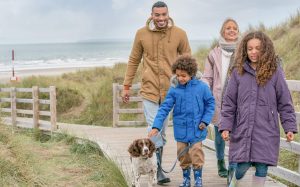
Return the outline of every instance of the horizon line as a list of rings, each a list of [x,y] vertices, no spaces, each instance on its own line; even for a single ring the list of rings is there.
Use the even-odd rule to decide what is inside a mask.
[[[104,38],[102,39],[86,39],[74,41],[57,41],[53,42],[48,41],[36,42],[8,42],[0,43],[0,47],[2,45],[33,45],[50,44],[67,44],[84,43],[90,43],[107,42],[116,42],[118,41],[123,42],[127,41],[126,42],[132,41],[135,39],[133,38]],[[215,39],[204,39],[196,38],[192,38],[188,40],[191,41],[211,41]]]

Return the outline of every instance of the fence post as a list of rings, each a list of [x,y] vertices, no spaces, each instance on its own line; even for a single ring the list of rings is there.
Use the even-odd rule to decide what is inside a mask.
[[[13,127],[16,127],[17,123],[17,113],[16,98],[16,89],[15,87],[11,87],[10,98],[11,96],[11,122]]]
[[[53,86],[48,87],[50,88],[50,94],[49,92],[50,98],[50,109],[51,117],[50,115],[51,120],[50,118],[51,124],[51,131],[57,130],[57,121],[56,114],[57,116],[56,109],[56,102],[57,104],[56,97],[56,88],[57,87]]]
[[[33,107],[32,105],[33,113],[33,126],[34,128],[38,128],[39,126],[39,90],[38,86],[34,86],[32,87],[32,91]]]
[[[300,155],[298,155],[298,173],[300,173]]]
[[[119,108],[118,95],[119,97],[118,83],[113,83],[113,127],[117,127],[118,126],[119,116],[118,112]]]

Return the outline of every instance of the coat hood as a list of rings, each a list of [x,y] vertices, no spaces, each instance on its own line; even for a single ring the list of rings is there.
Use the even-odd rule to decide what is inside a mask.
[[[174,87],[175,88],[178,84],[177,76],[175,75],[173,75],[170,80],[171,87]],[[202,76],[202,75],[201,71],[197,71],[196,76],[195,74],[195,79],[200,80],[201,80]]]
[[[151,31],[164,31],[167,29],[164,29],[158,30],[155,25],[153,20],[151,17],[147,20],[146,24],[147,28]],[[172,18],[169,17],[167,28],[170,28],[174,26],[174,22]]]

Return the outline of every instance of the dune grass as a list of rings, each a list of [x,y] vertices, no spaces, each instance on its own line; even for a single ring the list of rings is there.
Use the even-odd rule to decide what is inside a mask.
[[[107,126],[112,126],[112,83],[117,83],[122,84],[126,69],[126,63],[120,63],[110,67],[94,68],[94,69],[65,74],[59,77],[35,76],[24,78],[22,82],[15,85],[18,87],[31,87],[36,85],[40,87],[47,87],[54,84],[57,88],[57,101],[58,121],[62,122],[71,123],[96,125]],[[289,18],[286,22],[271,28],[267,28],[261,23],[258,27],[249,26],[249,29],[259,29],[264,31],[273,39],[276,50],[279,55],[283,60],[283,66],[287,79],[293,79],[300,80],[300,20],[300,14],[298,10],[297,13]],[[193,55],[197,60],[201,72],[204,68],[204,62],[210,49],[216,45],[217,40],[214,40],[210,48],[201,48]],[[139,69],[134,82],[140,82],[141,78],[140,73]],[[123,116],[122,119],[130,119],[136,117],[133,115],[129,116]],[[12,85],[3,85],[5,87]],[[25,108],[27,107],[24,103]]]
[[[26,185],[43,185],[51,183],[57,184],[54,181],[70,181],[74,183],[68,185],[73,185],[77,183],[84,185],[83,182],[90,181],[111,184],[110,182],[115,180],[105,181],[106,176],[110,177],[115,176],[114,172],[119,173],[116,167],[108,169],[105,168],[110,161],[105,160],[97,153],[92,153],[93,156],[86,158],[86,154],[79,154],[86,148],[70,146],[72,139],[65,142],[68,137],[64,137],[62,141],[56,141],[52,139],[35,141],[28,143],[33,139],[28,135],[19,135],[13,138],[9,138],[9,130],[2,133],[1,129],[0,137],[1,155],[6,155],[5,158],[0,157],[1,178],[2,184],[12,184],[16,182],[21,186]],[[14,86],[19,87],[30,87],[35,86],[44,87],[48,87],[54,83],[57,89],[57,101],[58,121],[61,122],[83,124],[107,126],[112,126],[112,83],[117,83],[122,84],[126,68],[126,63],[120,63],[111,67],[95,68],[90,70],[80,71],[73,73],[64,74],[58,77],[36,76],[25,78],[19,83]],[[290,17],[286,22],[268,29],[262,23],[255,27],[250,25],[248,30],[261,30],[267,33],[273,40],[276,51],[283,60],[283,66],[287,79],[293,79],[300,80],[300,10]],[[297,156],[285,151],[281,151],[279,164],[287,168],[294,170],[298,167]],[[217,43],[215,39],[210,48],[200,48],[194,55],[199,65],[199,69],[203,72],[205,59],[210,49]],[[50,153],[45,149],[54,148],[54,151],[50,154],[40,156],[36,153],[31,155],[29,151],[23,147],[30,145],[38,146],[38,152],[43,152]],[[73,163],[69,160],[70,167],[64,164],[63,171],[59,168],[55,168],[55,163],[65,162],[64,157],[70,157]],[[300,110],[299,93],[293,93],[293,95],[296,111]],[[58,172],[58,174],[45,172],[45,168],[50,168],[53,166]],[[72,179],[71,175],[60,177],[64,172],[72,174],[79,178]],[[134,82],[140,82],[141,78],[139,70]],[[135,117],[134,115],[124,115],[122,119],[131,119]],[[95,158],[99,158],[99,162],[95,163],[88,163]],[[55,156],[55,153],[58,158],[47,160],[49,155]],[[0,87],[9,87],[12,85],[7,84]],[[30,107],[25,105],[20,105],[18,107]],[[17,154],[21,154],[21,157],[15,158]],[[90,176],[85,174],[94,171]],[[48,98],[46,94],[40,98]],[[86,164],[90,167],[83,166],[80,164]],[[30,165],[36,166],[35,170]],[[299,135],[297,135],[297,141],[299,141]],[[80,167],[83,170],[76,170]],[[120,184],[124,185],[121,179]],[[36,137],[39,133],[34,133]],[[45,140],[45,144],[40,142]],[[117,181],[122,178],[117,177]],[[86,179],[82,180],[83,175]]]
[[[0,123],[0,186],[104,186],[108,187],[123,186],[127,186],[126,182],[116,165],[110,160],[106,159],[100,149],[94,143],[87,141],[81,141],[79,144],[74,137],[64,134],[58,134],[51,137],[40,132],[40,131],[16,129],[13,134],[11,128]]]

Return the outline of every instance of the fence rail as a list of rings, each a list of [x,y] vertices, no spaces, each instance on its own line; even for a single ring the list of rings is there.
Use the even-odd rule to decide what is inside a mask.
[[[121,108],[120,105],[122,99],[120,94],[123,89],[123,86],[117,83],[113,83],[113,127],[128,126],[137,126],[145,124],[145,120],[127,121],[120,121],[120,114],[132,114],[132,113],[141,115],[143,114],[142,99],[139,95],[134,95],[129,98],[129,102],[138,102],[138,108]],[[289,170],[280,166],[274,167],[270,167],[269,172],[271,174],[284,179],[299,186],[300,186],[300,143],[295,141],[287,143],[285,138],[280,138],[280,148],[284,149],[293,153],[297,155],[298,159],[298,170],[297,172]],[[300,80],[286,80],[290,91],[298,92],[300,93]],[[203,142],[205,146],[215,150],[214,141],[210,140],[211,139],[207,139]],[[139,83],[132,85],[131,90],[140,90],[141,84]],[[300,112],[296,112],[296,117],[299,130],[300,128]],[[214,130],[211,124],[209,129],[211,137],[215,136],[214,135]],[[228,156],[228,148],[226,145],[225,152]]]
[[[137,94],[139,93],[134,93],[134,95],[130,97],[129,101],[132,102],[137,102],[138,108],[133,108],[135,109],[130,108],[126,108],[124,109],[120,107],[120,103],[122,103],[121,92],[123,90],[123,86],[116,83],[113,83],[113,127],[124,126],[140,126],[145,124],[145,121],[143,115],[143,111],[142,98]],[[120,121],[120,114],[138,114],[138,120],[136,121]],[[139,82],[138,84],[136,84],[132,85],[131,90],[136,91],[140,89],[141,85]]]
[[[36,128],[53,131],[57,129],[56,116],[56,90],[55,86],[51,86],[48,88],[40,88],[36,86],[31,87],[33,88],[17,88],[13,87],[9,88],[0,88],[0,93],[9,93],[11,97],[7,98],[1,97],[0,99],[1,107],[0,105],[1,112],[7,113],[11,113],[11,117],[9,121],[13,126],[17,126],[29,128]],[[32,104],[32,110],[21,108],[17,108],[17,103],[21,103]],[[31,93],[31,98],[17,98],[17,93]],[[39,99],[39,93],[49,93],[49,99]],[[39,109],[41,104],[45,105],[49,105],[49,110],[44,111]],[[27,117],[25,118],[18,117],[18,114],[32,115],[32,119]],[[44,120],[40,120],[40,116],[46,116],[51,117],[49,121]],[[10,103],[10,108],[3,108],[1,103]]]

